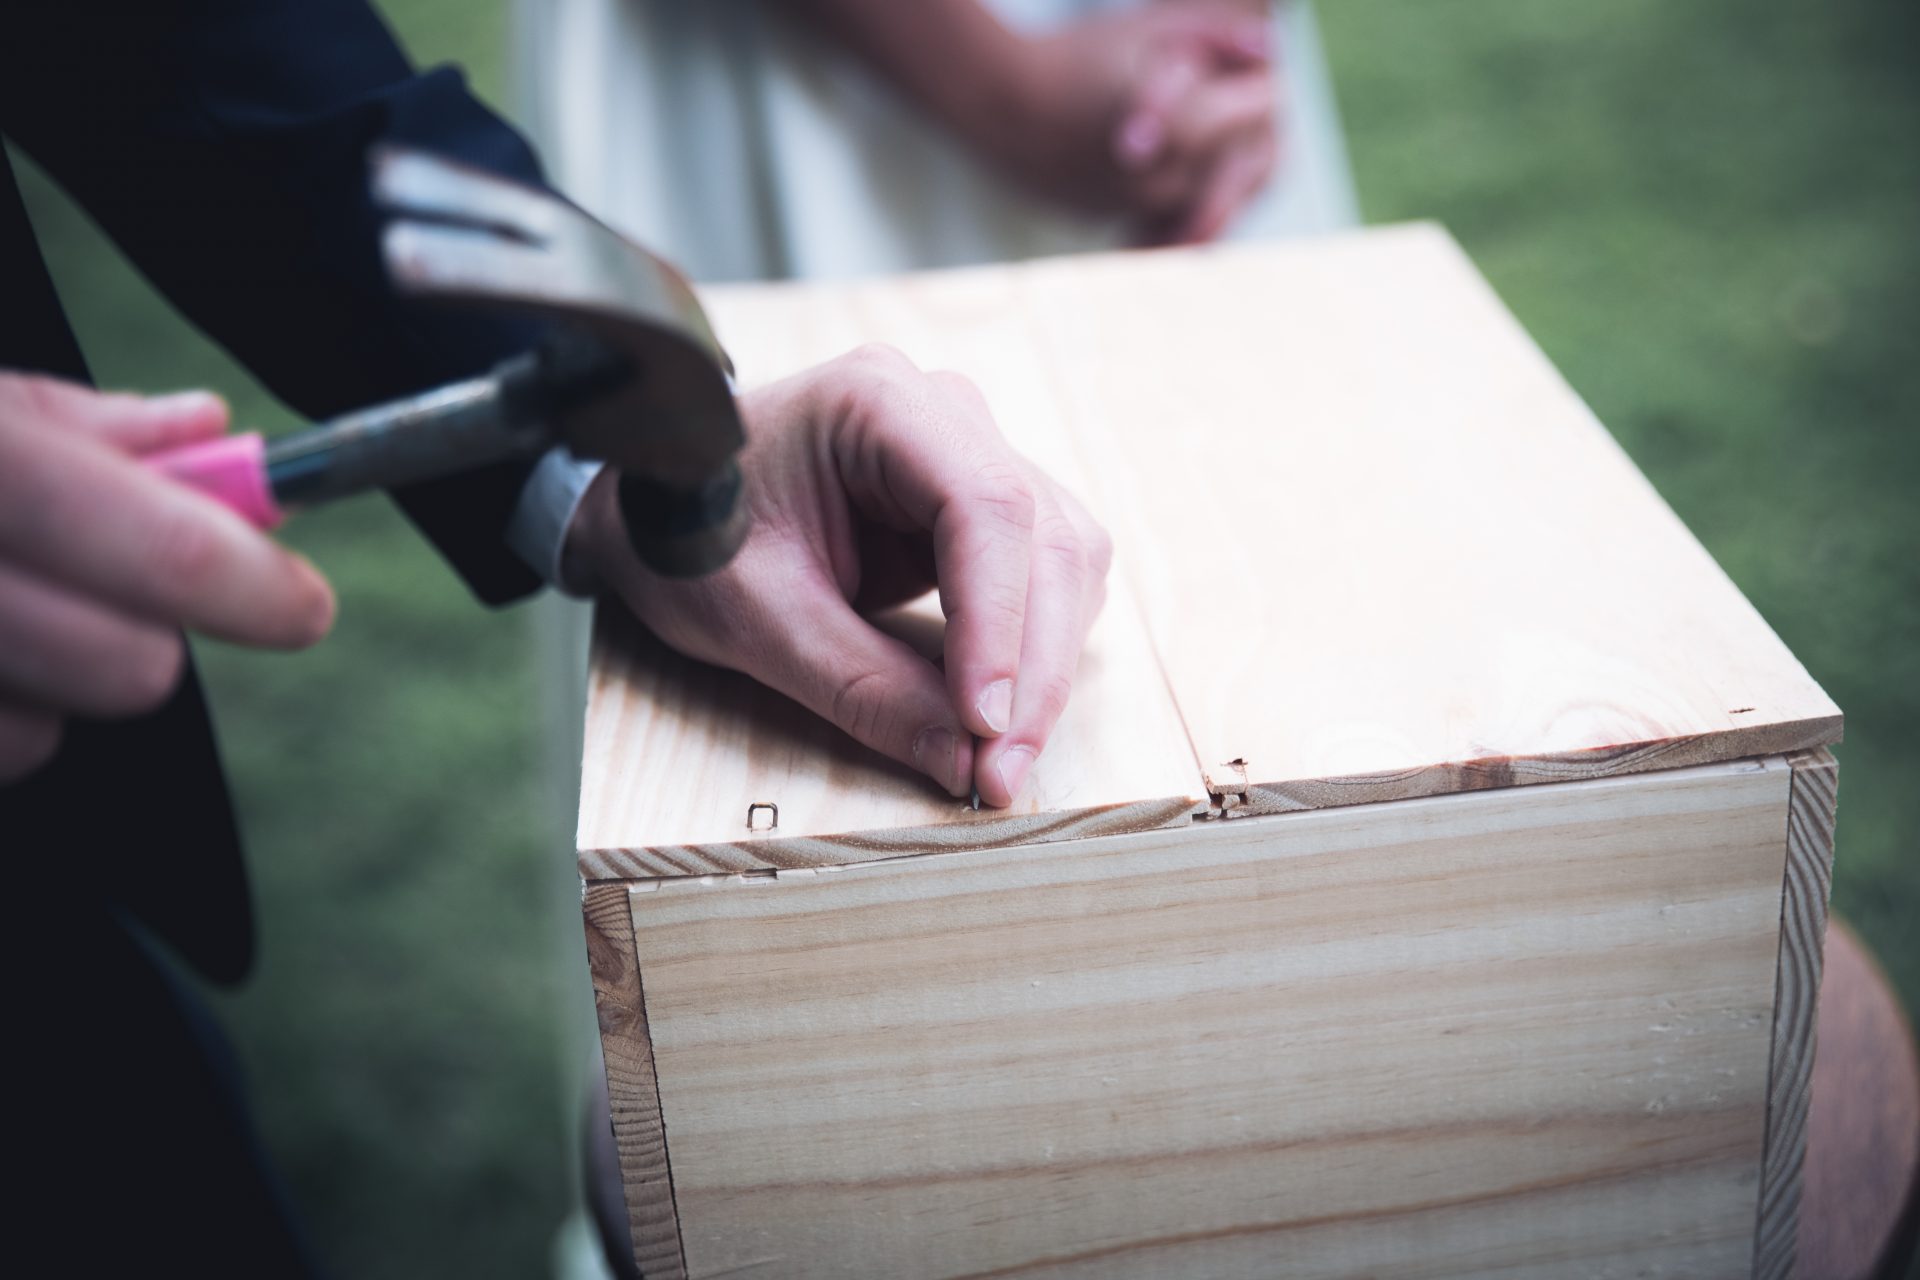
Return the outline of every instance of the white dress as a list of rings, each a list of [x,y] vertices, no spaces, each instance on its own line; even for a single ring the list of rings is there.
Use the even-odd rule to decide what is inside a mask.
[[[853,58],[810,34],[762,0],[520,0],[516,40],[525,114],[559,187],[603,219],[676,262],[697,280],[848,276],[1103,248],[1119,242],[1115,224],[1065,215],[990,173]],[[1313,14],[1304,2],[1278,6],[1273,30],[1289,98],[1282,116],[1282,166],[1273,184],[1230,230],[1231,239],[1305,233],[1349,226],[1357,219],[1353,189]],[[989,0],[1004,21],[1017,29],[1045,29],[1095,11],[1128,7],[1127,0]]]

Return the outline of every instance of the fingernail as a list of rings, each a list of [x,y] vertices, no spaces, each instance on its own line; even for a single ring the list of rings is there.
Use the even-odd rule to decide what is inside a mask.
[[[956,796],[961,794],[956,777],[955,760],[956,738],[946,728],[934,727],[923,730],[914,740],[912,751],[915,766]]]
[[[187,417],[218,411],[221,405],[220,398],[211,392],[200,390],[189,390],[151,397],[147,402],[148,409],[162,415]]]
[[[1032,748],[1016,747],[1008,750],[1001,756],[996,766],[1010,802],[1016,799],[1034,760]]]
[[[1005,732],[1009,726],[1012,700],[1012,680],[1003,679],[988,684],[977,699],[976,708],[984,723],[996,734]]]
[[[1132,166],[1142,164],[1158,150],[1164,137],[1164,131],[1158,117],[1150,112],[1141,112],[1130,117],[1121,125],[1117,140],[1117,151],[1122,162]]]
[[[337,598],[328,580],[305,556],[294,555],[294,559],[309,580],[308,589],[310,597],[309,614],[301,647],[316,643],[329,633],[337,615]]]

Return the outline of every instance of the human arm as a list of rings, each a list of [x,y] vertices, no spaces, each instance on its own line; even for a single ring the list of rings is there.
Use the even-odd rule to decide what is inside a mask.
[[[1104,594],[1105,539],[1081,510],[1001,442],[976,394],[948,375],[927,375],[870,352],[747,397],[749,497],[761,525],[736,565],[696,586],[651,580],[627,550],[605,476],[574,523],[591,534],[592,567],[672,643],[697,656],[748,671],[962,795],[975,780],[988,804],[1010,803],[1064,705],[1083,638]],[[0,115],[171,296],[301,411],[317,416],[482,368],[515,335],[401,308],[379,278],[372,211],[364,205],[364,150],[377,137],[417,143],[512,173],[518,140],[470,102],[447,74],[413,81],[392,60],[364,68],[354,54],[367,30],[358,5],[315,0],[312,10],[340,17],[345,38],[283,68],[286,0],[254,6],[204,3],[167,12],[206,24],[190,41],[141,8],[126,9],[123,27],[104,22],[100,3],[74,2],[104,26],[103,47],[75,54],[58,38],[60,21],[36,16],[57,80],[62,61],[78,80],[37,117],[32,84],[0,77]],[[439,507],[409,493],[402,500],[487,598],[504,598],[533,580],[515,561],[505,570],[500,533],[525,477],[512,469],[495,481],[475,472],[450,484]],[[949,614],[948,675],[880,640],[854,608],[931,582],[936,573]]]
[[[1226,0],[1144,5],[1034,34],[1011,31],[978,0],[927,0],[907,6],[885,0],[780,0],[780,5],[861,58],[991,166],[1046,198],[1089,213],[1129,215],[1141,239],[1158,242],[1211,240],[1269,179],[1276,161],[1276,84],[1260,7]]]
[[[380,220],[367,195],[367,152],[380,140],[416,146],[526,181],[539,181],[539,169],[520,137],[473,99],[450,69],[415,75],[380,22],[361,0],[206,0],[162,5],[69,0],[11,11],[0,51],[0,128],[63,184],[166,296],[301,414],[318,419],[479,372],[535,340],[527,324],[408,304],[387,285],[378,248]],[[485,601],[501,602],[533,590],[540,581],[503,540],[528,468],[506,463],[404,488],[394,496]]]

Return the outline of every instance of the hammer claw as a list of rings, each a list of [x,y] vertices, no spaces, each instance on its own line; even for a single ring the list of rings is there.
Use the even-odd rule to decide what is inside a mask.
[[[391,281],[405,292],[451,299],[503,300],[538,291],[541,275],[549,256],[546,249],[505,238],[488,229],[453,224],[401,220],[390,223],[383,234],[383,250]]]
[[[534,367],[542,383],[543,428],[578,456],[606,460],[621,468],[620,502],[630,537],[644,559],[662,573],[704,572],[726,561],[745,533],[737,455],[745,438],[728,379],[732,369],[687,281],[669,264],[630,242],[561,197],[427,154],[385,147],[372,157],[374,202],[392,216],[382,246],[390,278],[400,290],[420,298],[538,315],[559,323]]]
[[[568,217],[585,222],[584,214],[545,193],[427,153],[381,146],[372,155],[372,191],[375,204],[387,212],[452,225],[483,229],[530,244],[548,244]]]
[[[383,245],[390,276],[399,287],[418,296],[536,311],[588,325],[617,348],[655,348],[663,333],[685,340],[725,372],[732,369],[688,283],[675,269],[559,197],[424,153],[389,147],[377,149],[372,160],[375,203],[393,215]]]

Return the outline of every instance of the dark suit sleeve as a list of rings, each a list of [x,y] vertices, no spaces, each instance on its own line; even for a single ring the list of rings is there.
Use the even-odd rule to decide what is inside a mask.
[[[381,22],[361,0],[198,0],[190,3],[39,0],[9,9],[0,46],[0,127],[67,188],[168,298],[303,416],[320,418],[483,370],[537,336],[520,323],[404,303],[386,285],[378,254],[378,220],[367,196],[367,149],[382,140],[417,146],[526,181],[541,181],[538,163],[522,139],[474,99],[451,68],[416,75]],[[499,603],[534,589],[538,581],[504,544],[503,534],[527,469],[500,464],[406,488],[394,496],[484,600]]]

